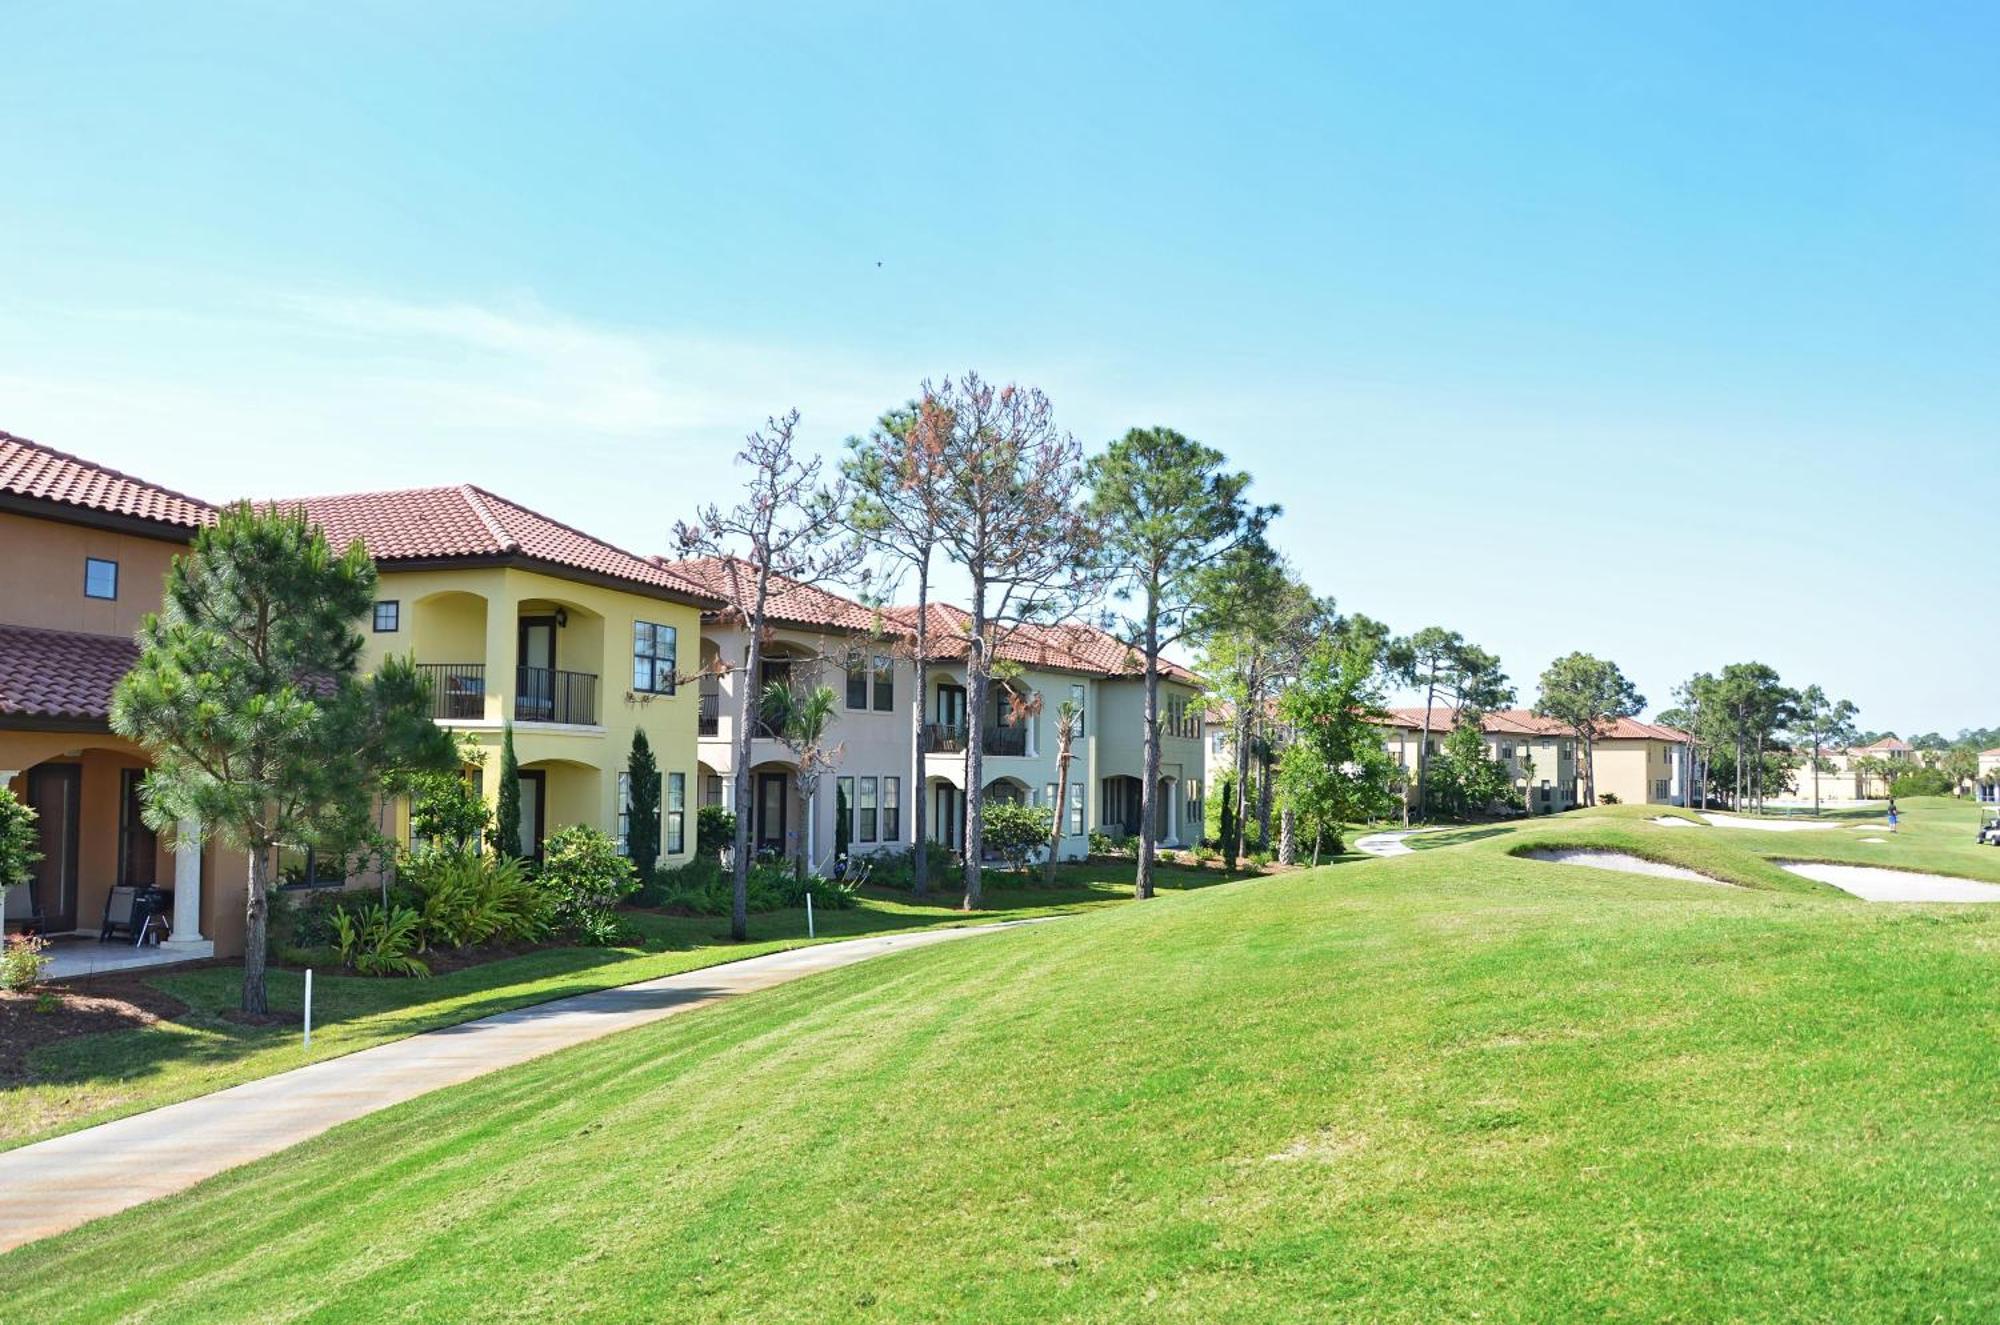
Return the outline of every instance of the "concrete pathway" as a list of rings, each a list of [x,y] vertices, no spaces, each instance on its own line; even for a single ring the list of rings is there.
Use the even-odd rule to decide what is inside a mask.
[[[1356,839],[1353,844],[1357,851],[1367,854],[1384,857],[1411,854],[1413,849],[1403,840],[1422,832],[1437,831],[1433,829],[1412,829],[1373,833]]]
[[[1036,921],[1014,922],[883,935],[802,947],[527,1007],[348,1054],[0,1154],[0,1252],[195,1185],[217,1173],[297,1144],[338,1125],[408,1099],[564,1048],[732,997],[892,952],[971,937]]]

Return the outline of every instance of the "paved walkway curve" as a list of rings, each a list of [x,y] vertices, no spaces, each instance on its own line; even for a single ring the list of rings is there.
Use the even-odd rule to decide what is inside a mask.
[[[1403,840],[1420,832],[1435,831],[1428,829],[1407,829],[1369,834],[1356,839],[1353,844],[1356,850],[1366,854],[1385,857],[1411,854],[1413,850]]]
[[[874,936],[800,947],[535,1005],[432,1031],[238,1085],[214,1093],[0,1153],[0,1252],[171,1193],[393,1104],[558,1050],[715,1002],[885,954],[1038,922],[1026,920]]]

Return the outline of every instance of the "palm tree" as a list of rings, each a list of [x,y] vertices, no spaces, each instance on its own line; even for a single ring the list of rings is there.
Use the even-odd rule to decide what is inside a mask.
[[[796,767],[795,782],[801,802],[805,824],[796,869],[802,879],[809,871],[814,844],[813,832],[816,792],[820,778],[838,759],[841,747],[826,745],[826,736],[838,713],[838,695],[827,685],[793,687],[779,680],[767,683],[760,696],[760,712],[767,726],[794,755]]]
[[[1063,821],[1067,792],[1066,785],[1072,758],[1074,741],[1081,730],[1084,712],[1083,708],[1072,700],[1066,699],[1059,704],[1055,713],[1055,735],[1057,755],[1057,774],[1052,812],[1051,837],[1048,855],[1043,868],[1045,886],[1053,886],[1058,854],[1063,833]]]

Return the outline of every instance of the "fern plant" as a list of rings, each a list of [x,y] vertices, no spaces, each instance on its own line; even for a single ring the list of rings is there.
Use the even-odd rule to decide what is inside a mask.
[[[377,903],[354,912],[342,911],[334,916],[334,946],[344,966],[366,976],[429,977],[428,964],[412,955],[417,946],[422,922],[419,912],[409,907],[386,908]]]

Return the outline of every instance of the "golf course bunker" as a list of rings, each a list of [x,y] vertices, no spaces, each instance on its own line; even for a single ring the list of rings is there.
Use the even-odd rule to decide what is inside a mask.
[[[1803,831],[1833,828],[1840,825],[1827,821],[1805,820],[1775,820],[1748,818],[1725,814],[1703,812],[1703,817],[1710,824],[1717,827],[1779,832]]]
[[[1736,886],[1680,866],[1650,860],[1624,852],[1585,848],[1542,848],[1519,853],[1526,858],[1553,863],[1575,865],[1604,870],[1697,882],[1718,887],[1732,887]]]
[[[1704,826],[1688,819],[1672,816],[1654,817],[1648,821],[1653,824],[1665,827],[1697,827]]]
[[[1789,861],[1779,863],[1787,871],[1837,888],[1868,901],[1887,902],[2000,902],[2000,885],[1942,875],[1918,873],[1871,866]]]

